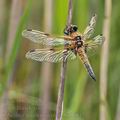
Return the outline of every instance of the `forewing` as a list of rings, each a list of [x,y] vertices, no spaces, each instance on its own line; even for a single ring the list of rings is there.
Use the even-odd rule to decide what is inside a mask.
[[[85,46],[85,51],[89,56],[90,54],[90,56],[96,52],[97,48],[99,48],[103,43],[105,39],[104,36],[100,35],[99,35],[95,37],[91,40],[89,40],[85,41],[84,48]]]
[[[94,32],[94,30],[96,23],[97,15],[95,14],[91,19],[88,26],[86,28],[83,34],[83,40],[89,39]]]
[[[57,38],[56,36],[56,38],[49,35],[49,34],[39,31],[35,30],[31,30],[27,29],[28,30],[24,30],[22,33],[22,37],[23,36],[28,39],[29,39],[33,42],[45,45],[52,46],[58,46],[67,44],[71,44],[71,41],[67,41],[62,38]]]
[[[72,60],[76,58],[76,56],[72,51],[64,50],[57,50],[59,51],[52,50],[40,49],[37,49],[29,51],[26,53],[26,57],[37,61],[44,62],[42,61],[50,62],[54,62],[54,63],[63,61],[63,54],[66,54],[64,60],[68,59]]]

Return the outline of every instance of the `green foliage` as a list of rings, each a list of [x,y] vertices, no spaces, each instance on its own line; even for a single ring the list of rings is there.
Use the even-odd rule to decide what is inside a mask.
[[[12,67],[14,64],[17,54],[21,44],[22,40],[21,41],[22,37],[21,34],[23,30],[24,30],[29,17],[29,15],[32,5],[31,7],[32,3],[32,0],[29,0],[28,3],[28,5],[27,5],[22,17],[21,18],[20,22],[18,26],[15,38],[11,53],[8,61],[6,62],[8,62],[6,66],[7,73],[9,73],[11,71]]]
[[[56,0],[58,1],[54,0],[54,5],[53,9],[54,7],[53,12],[54,10],[53,19],[53,29],[54,33],[64,34],[63,33],[63,29],[64,29],[66,25],[67,16],[68,10],[67,12],[68,6],[68,0]]]
[[[5,73],[3,77],[3,81],[5,86],[4,85],[3,88],[7,85],[5,85],[6,83],[4,82],[7,82],[8,78],[9,76],[10,78],[10,74],[11,74],[14,67],[14,65],[16,58],[17,55],[21,45],[22,39],[21,32],[22,34],[23,29],[25,29],[26,24],[28,20],[29,15],[32,5],[31,7],[32,3],[32,0],[29,0],[27,5],[22,16],[17,29],[15,38],[14,43],[12,47],[12,50],[5,66]]]

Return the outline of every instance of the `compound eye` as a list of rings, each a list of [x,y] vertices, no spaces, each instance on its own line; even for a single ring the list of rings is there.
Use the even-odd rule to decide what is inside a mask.
[[[79,29],[78,28],[75,24],[73,27],[74,32],[75,32]]]
[[[65,29],[64,28],[64,33],[65,35],[69,35],[69,32]]]

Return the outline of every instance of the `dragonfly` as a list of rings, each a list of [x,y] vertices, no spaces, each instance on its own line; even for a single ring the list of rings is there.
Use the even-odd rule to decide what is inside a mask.
[[[96,78],[94,72],[88,59],[88,55],[87,53],[91,51],[94,52],[96,48],[98,48],[103,42],[105,38],[104,37],[102,34],[92,37],[92,35],[93,35],[96,23],[97,15],[95,15],[97,14],[93,15],[88,25],[85,29],[83,33],[82,33],[78,31],[78,27],[75,25],[66,26],[66,27],[64,30],[64,35],[65,36],[55,37],[47,33],[35,30],[29,29],[27,29],[22,32],[22,36],[32,41],[32,42],[48,46],[48,48],[40,49],[33,49],[27,52],[26,54],[26,58],[41,62],[54,62],[52,63],[60,62],[68,60],[73,60],[78,56],[79,56],[90,77],[94,80],[96,80]]]

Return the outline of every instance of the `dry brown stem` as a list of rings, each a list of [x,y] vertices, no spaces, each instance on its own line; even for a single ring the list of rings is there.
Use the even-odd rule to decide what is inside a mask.
[[[64,91],[65,81],[65,77],[67,66],[67,60],[66,60],[64,61],[63,62],[61,68],[61,70],[60,83],[59,88],[58,97],[56,111],[56,120],[62,120],[63,105],[64,97]],[[69,0],[68,11],[67,26],[70,26],[72,19],[72,2],[74,1],[70,0]]]

